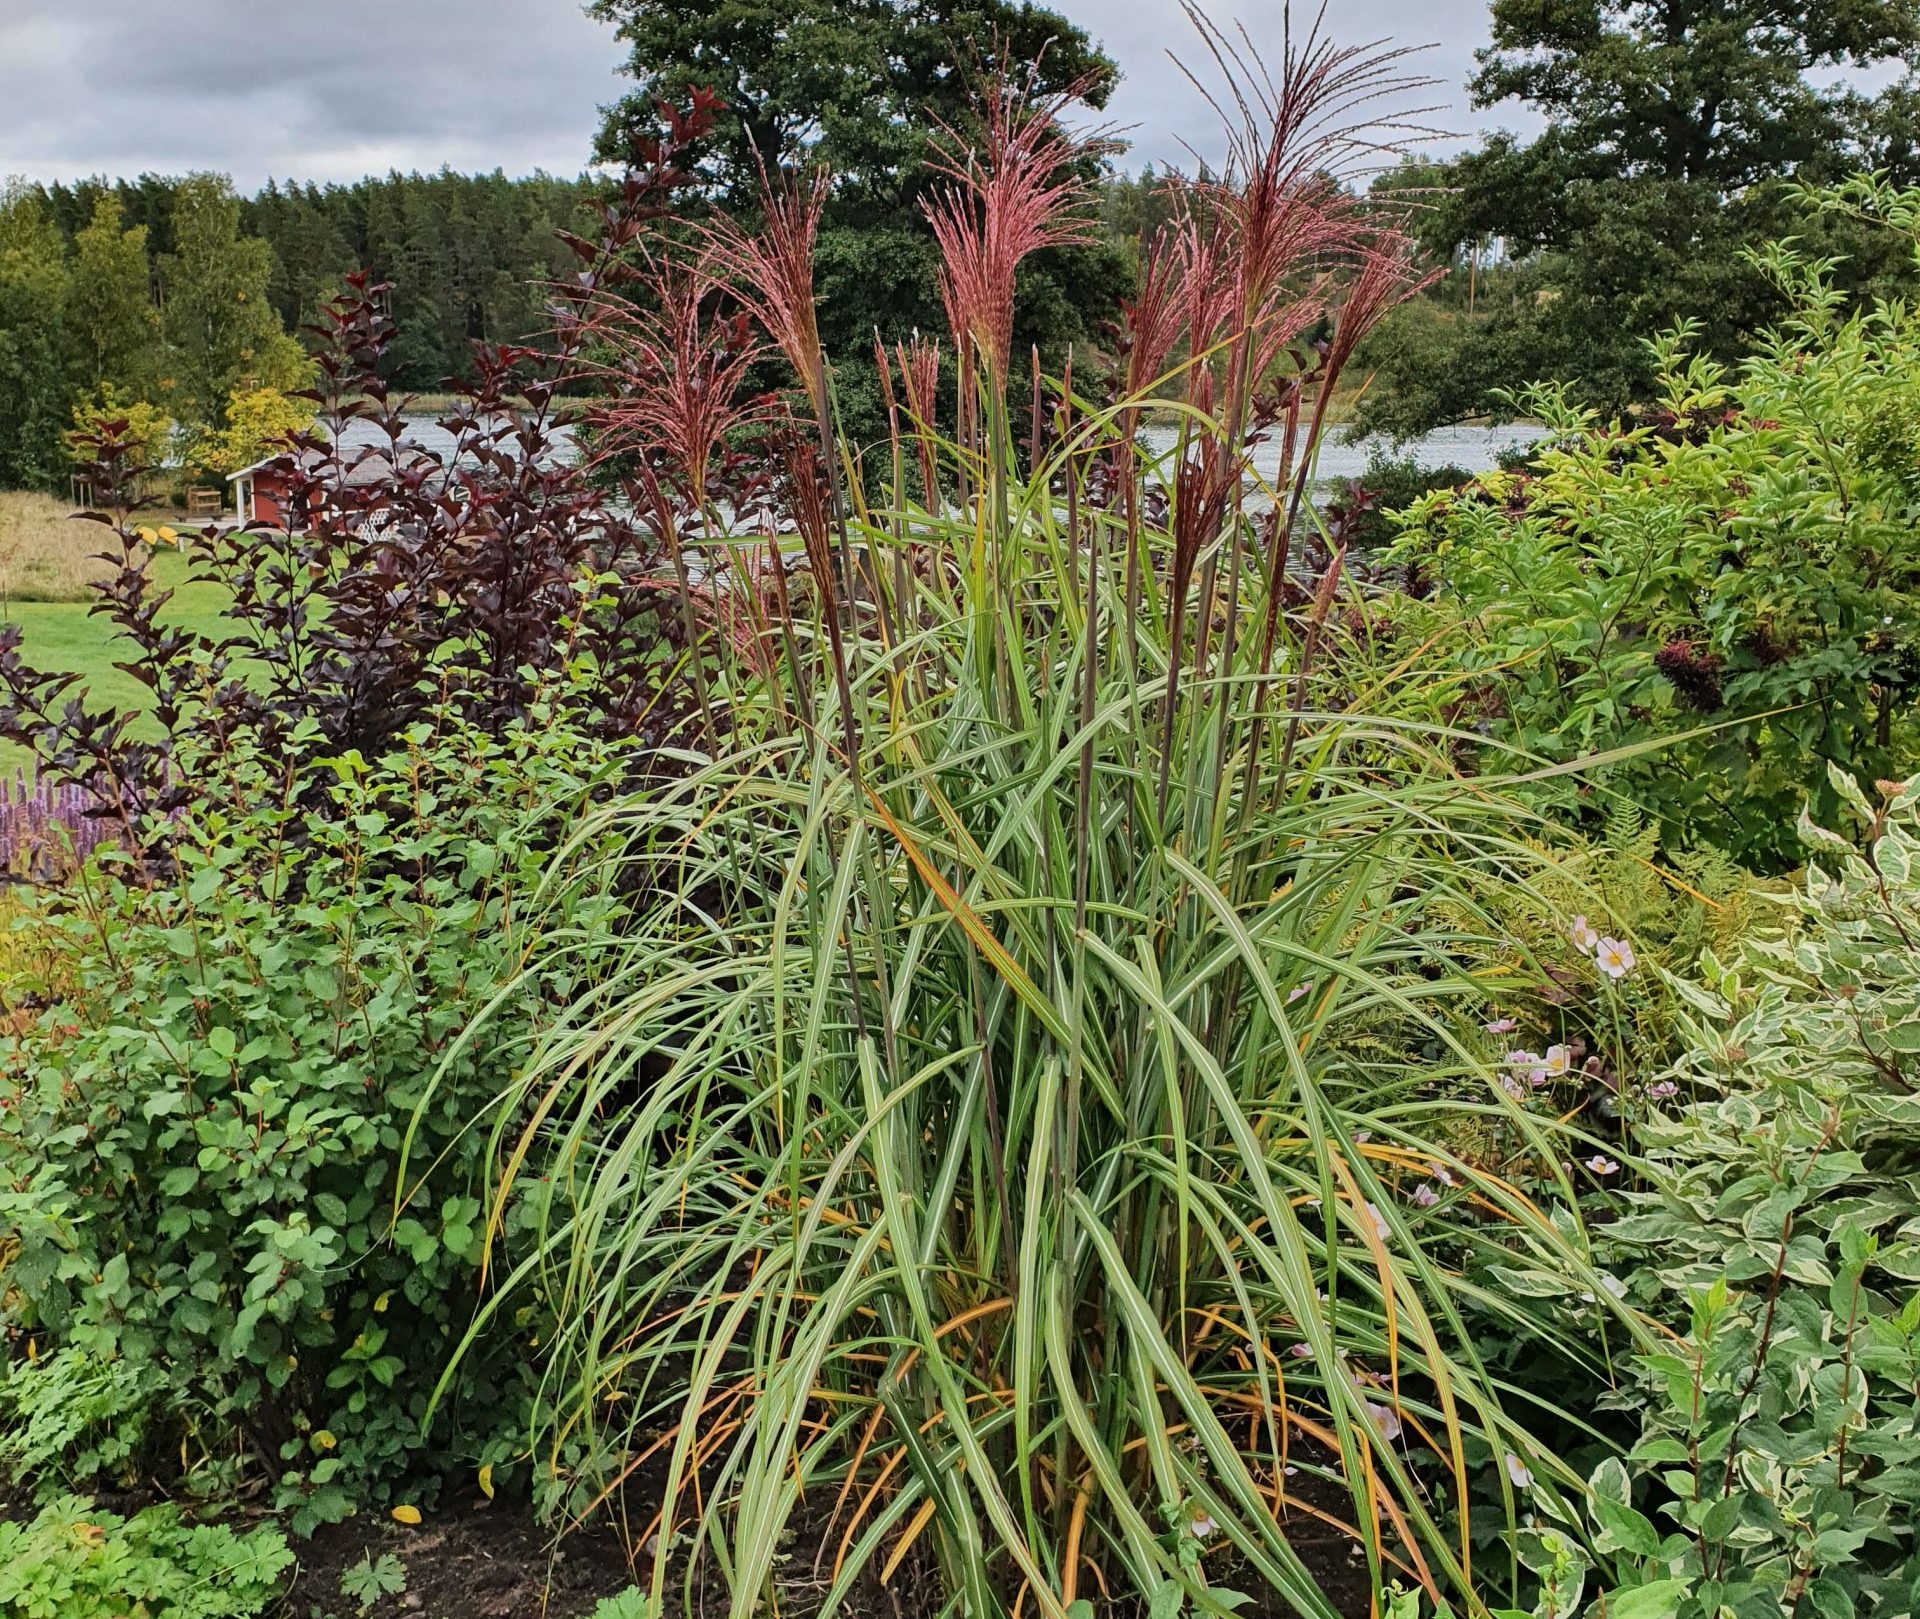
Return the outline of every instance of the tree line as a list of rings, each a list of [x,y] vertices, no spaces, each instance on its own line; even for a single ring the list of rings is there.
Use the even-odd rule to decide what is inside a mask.
[[[298,414],[280,401],[310,379],[302,333],[349,272],[369,266],[386,282],[399,337],[387,362],[390,383],[405,390],[433,390],[470,371],[472,342],[538,343],[546,325],[544,285],[570,258],[557,233],[576,225],[599,180],[444,173],[371,177],[349,185],[269,184],[248,197],[214,174],[8,185],[0,193],[0,487],[63,488],[75,457],[70,442],[77,427],[109,414],[133,420],[148,450],[220,468]]]
[[[1786,234],[1841,260],[1842,290],[1885,295],[1915,284],[1914,266],[1889,238],[1842,214],[1805,218],[1795,190],[1870,169],[1903,183],[1920,177],[1920,86],[1890,71],[1920,61],[1920,0],[1850,0],[1846,6],[1784,7],[1775,0],[1492,0],[1492,37],[1469,88],[1481,108],[1531,105],[1546,126],[1532,141],[1500,133],[1450,161],[1404,163],[1377,184],[1451,275],[1384,326],[1369,346],[1360,427],[1398,437],[1501,408],[1504,394],[1545,378],[1569,382],[1578,401],[1609,413],[1644,402],[1652,383],[1646,338],[1686,322],[1709,354],[1735,356],[1784,304],[1749,249]],[[571,268],[559,232],[575,225],[604,180],[440,173],[332,184],[274,183],[246,197],[217,175],[10,186],[0,193],[0,486],[63,484],[76,417],[135,408],[227,460],[287,416],[274,401],[302,378],[300,331],[348,271],[367,266],[388,283],[399,337],[386,363],[393,386],[428,391],[468,372],[472,341],[537,343],[546,324],[543,283]],[[835,175],[820,233],[821,333],[837,358],[943,325],[933,240],[918,206],[930,184],[926,130],[965,125],[975,85],[953,65],[991,50],[1031,72],[1038,92],[1104,108],[1120,72],[1085,31],[1030,0],[736,0],[722,11],[659,0],[594,0],[626,53],[634,93],[608,110],[594,156],[615,166],[697,84],[724,102],[693,196],[750,217],[761,172],[824,162]],[[1170,203],[1153,172],[1103,175],[1101,239],[1036,255],[1021,275],[1014,346],[1056,367],[1069,344],[1098,346],[1131,286],[1135,243],[1164,223]],[[884,404],[853,386],[842,403],[855,438],[879,431]]]

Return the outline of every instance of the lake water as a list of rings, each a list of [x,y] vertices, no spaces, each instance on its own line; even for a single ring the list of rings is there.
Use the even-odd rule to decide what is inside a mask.
[[[1493,427],[1468,425],[1442,428],[1397,447],[1383,440],[1350,444],[1342,428],[1329,430],[1317,461],[1320,482],[1363,475],[1376,445],[1394,456],[1409,455],[1425,467],[1457,466],[1470,473],[1494,470],[1503,451],[1536,443],[1545,435],[1545,429],[1532,423],[1511,423]],[[449,459],[454,454],[454,439],[439,421],[425,416],[407,418],[406,438]],[[1279,446],[1269,441],[1252,457],[1258,473],[1270,482],[1278,473]],[[1173,427],[1148,428],[1142,436],[1157,455],[1172,449],[1177,435]],[[578,454],[572,428],[555,430],[555,456],[568,461]],[[366,424],[349,424],[346,446],[357,449],[356,436],[385,445],[385,437]]]
[[[1363,475],[1376,445],[1396,456],[1409,455],[1425,467],[1456,466],[1473,473],[1495,470],[1504,451],[1537,443],[1546,433],[1538,424],[1512,423],[1492,427],[1467,425],[1443,428],[1396,447],[1381,439],[1359,444],[1349,443],[1342,429],[1332,429],[1321,449],[1317,468],[1320,481]],[[1270,442],[1254,453],[1254,464],[1261,476],[1271,481],[1278,473],[1279,445]],[[1143,436],[1157,454],[1170,450],[1177,439],[1174,428],[1149,428]]]

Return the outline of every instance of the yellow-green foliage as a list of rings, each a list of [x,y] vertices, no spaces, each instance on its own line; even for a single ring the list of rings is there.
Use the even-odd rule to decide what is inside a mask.
[[[1765,891],[1779,884],[1755,877],[1717,850],[1674,853],[1661,848],[1658,825],[1629,802],[1619,800],[1595,836],[1556,833],[1527,841],[1537,859],[1530,882],[1496,885],[1476,892],[1487,942],[1477,964],[1491,989],[1490,1010],[1517,1023],[1507,1036],[1516,1049],[1582,1041],[1577,1049],[1607,1052],[1606,1086],[1622,1079],[1630,1087],[1677,1056],[1668,973],[1690,974],[1704,952],[1728,950],[1752,928]],[[1592,935],[1628,941],[1636,968],[1602,994],[1591,944],[1583,950],[1574,935],[1582,921]],[[1534,987],[1543,982],[1550,986],[1543,997]]]
[[[65,934],[46,926],[44,913],[21,899],[13,887],[0,887],[0,1018],[11,1018],[22,994],[59,994],[67,982]]]
[[[289,434],[303,431],[314,423],[314,405],[269,385],[236,390],[227,401],[224,426],[202,433],[191,448],[190,461],[215,473],[230,474],[276,453]]]
[[[84,467],[96,461],[98,437],[109,423],[124,423],[120,434],[130,446],[132,462],[137,466],[158,467],[165,461],[176,427],[170,416],[157,405],[133,398],[109,382],[77,401],[73,413],[74,428],[67,436],[68,448],[76,464]]]

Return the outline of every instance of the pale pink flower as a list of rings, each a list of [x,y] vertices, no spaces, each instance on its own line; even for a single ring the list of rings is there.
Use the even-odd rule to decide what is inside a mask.
[[[1530,1051],[1517,1050],[1508,1054],[1506,1062],[1509,1067],[1527,1070],[1528,1083],[1536,1089],[1547,1083],[1549,1058],[1544,1058]],[[1560,1071],[1564,1072],[1564,1054]],[[1564,1052],[1565,1048],[1555,1048]]]
[[[1390,1442],[1399,1438],[1403,1430],[1401,1420],[1391,1408],[1370,1400],[1363,1400],[1363,1405],[1384,1439]]]
[[[1440,1193],[1430,1184],[1424,1182],[1415,1186],[1411,1194],[1411,1198],[1415,1205],[1423,1209],[1433,1207],[1441,1201]]]
[[[1591,925],[1585,914],[1574,917],[1569,930],[1570,939],[1575,948],[1590,956],[1601,942],[1601,938]]]
[[[1597,1154],[1585,1161],[1587,1169],[1599,1176],[1609,1176],[1618,1172],[1620,1165],[1603,1154]]]
[[[1595,960],[1601,971],[1616,981],[1623,979],[1633,970],[1637,963],[1632,947],[1624,941],[1603,937],[1598,944]]]
[[[1496,1035],[1511,1032],[1517,1027],[1517,1020],[1511,1017],[1503,1017],[1484,1024],[1483,1028],[1486,1033]]]

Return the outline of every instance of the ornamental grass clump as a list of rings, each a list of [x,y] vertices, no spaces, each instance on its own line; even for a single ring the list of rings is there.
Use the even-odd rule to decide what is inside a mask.
[[[1339,1608],[1298,1546],[1328,1535],[1376,1596],[1396,1581],[1453,1602],[1507,1583],[1467,1503],[1477,1489],[1503,1523],[1577,1483],[1480,1358],[1468,1316],[1577,1357],[1582,1333],[1471,1280],[1477,1256],[1514,1253],[1597,1297],[1596,1317],[1634,1323],[1589,1271],[1558,1126],[1504,1089],[1486,1006],[1527,970],[1498,964],[1486,897],[1533,881],[1535,863],[1495,782],[1460,780],[1423,666],[1371,666],[1332,610],[1351,585],[1305,494],[1328,396],[1354,343],[1289,348],[1315,318],[1358,329],[1416,285],[1392,227],[1328,182],[1372,145],[1359,104],[1402,85],[1391,59],[1334,53],[1310,39],[1277,68],[1286,139],[1182,205],[1134,304],[1126,355],[1107,378],[1078,356],[1016,439],[997,317],[1025,242],[1061,238],[1083,204],[1072,141],[1014,87],[986,84],[985,138],[937,204],[965,376],[952,437],[936,426],[914,350],[903,353],[889,486],[875,491],[833,429],[833,385],[742,235],[700,263],[740,271],[800,385],[772,507],[801,545],[771,546],[791,580],[768,636],[778,673],[731,662],[725,719],[657,790],[591,817],[580,838],[620,849],[608,880],[650,897],[618,935],[553,922],[529,958],[580,987],[491,1115],[499,1204],[534,1222],[535,1251],[501,1263],[489,1309],[502,1316],[530,1289],[553,1302],[535,1465],[579,1515],[653,1482],[635,1536],[652,1547],[651,1612],[679,1573],[717,1568],[743,1617],[785,1581],[812,1580],[822,1613],[911,1563],[965,1614],[1085,1615],[1094,1601],[1226,1614],[1249,1595],[1329,1619]],[[1508,1132],[1541,1195],[1454,1149],[1462,1124]],[[1249,500],[1252,445],[1275,433],[1299,479],[1277,504]],[[1154,463],[1134,441],[1152,389],[1181,417],[1176,454]],[[1007,161],[1033,218],[995,221]],[[1289,221],[1247,225],[1256,186]],[[790,243],[767,246],[764,266],[801,262]],[[717,575],[740,534],[705,545]],[[805,1526],[807,1569],[791,1566],[790,1535]],[[794,448],[819,428],[826,459]]]

